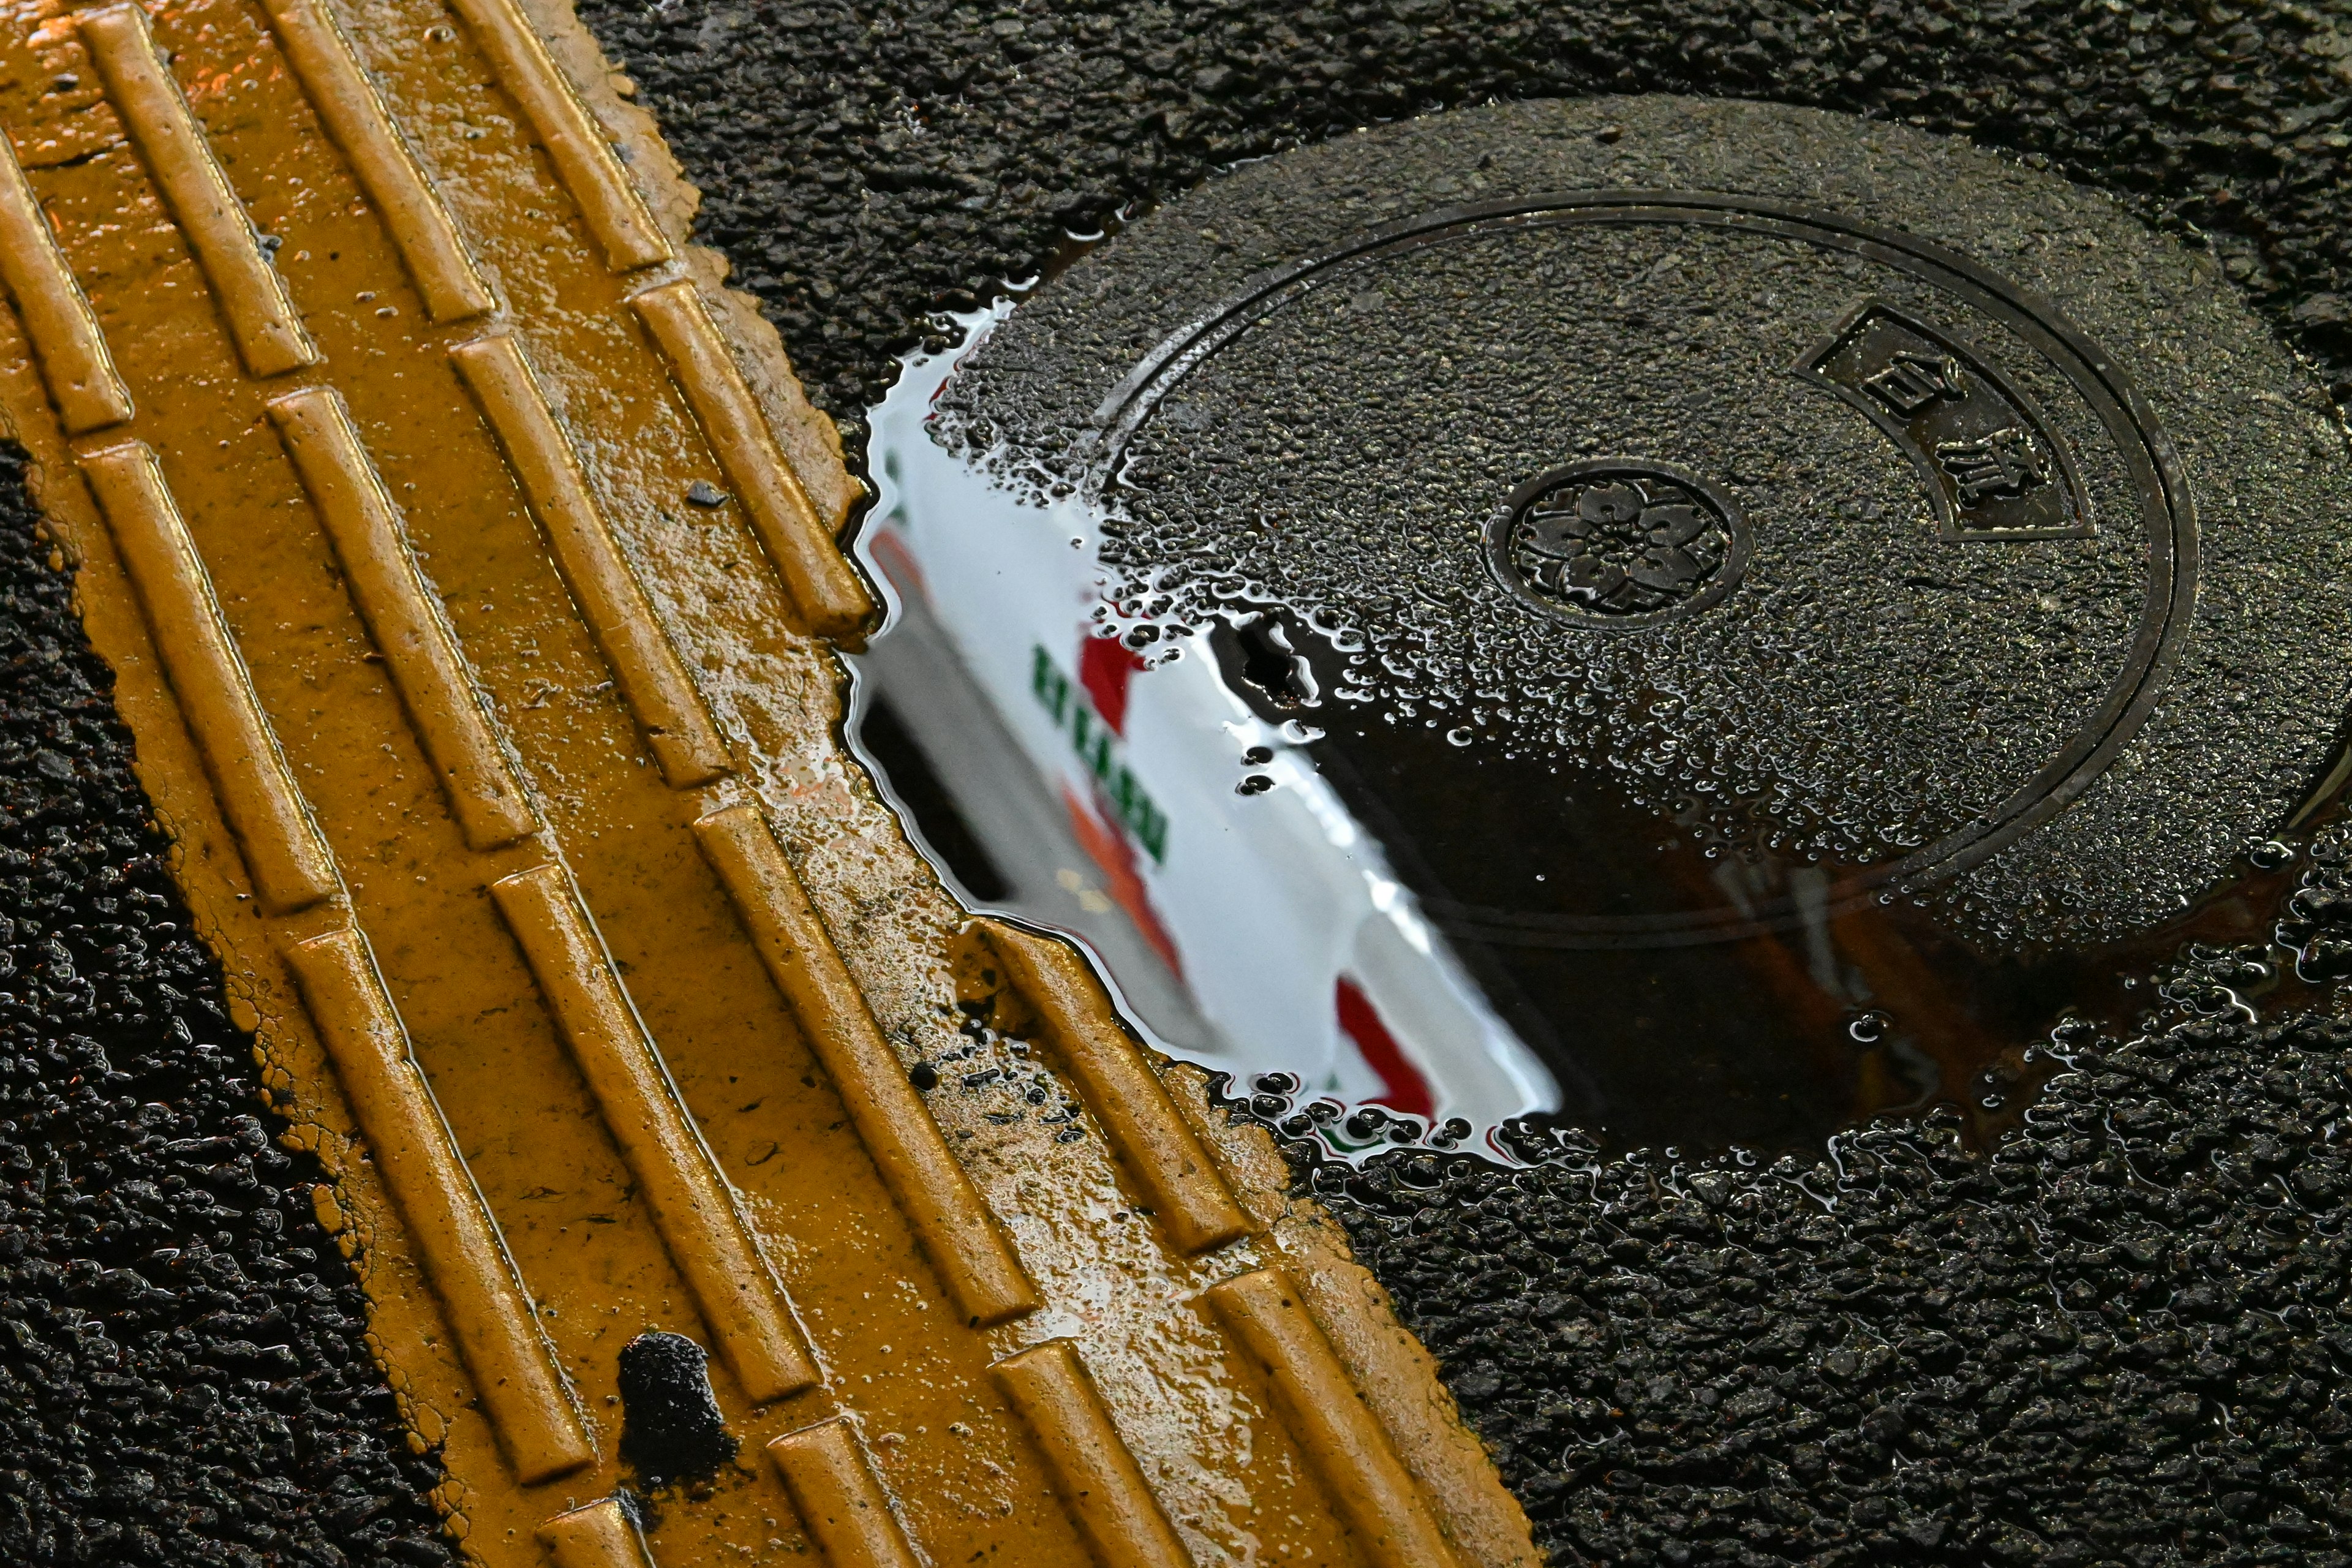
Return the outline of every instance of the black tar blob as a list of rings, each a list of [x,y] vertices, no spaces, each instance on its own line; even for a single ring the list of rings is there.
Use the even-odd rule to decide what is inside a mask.
[[[680,1481],[707,1479],[736,1455],[740,1441],[727,1431],[707,1373],[708,1354],[698,1343],[680,1335],[653,1330],[635,1337],[619,1353],[618,1384],[625,1412],[620,1455],[650,1489]]]

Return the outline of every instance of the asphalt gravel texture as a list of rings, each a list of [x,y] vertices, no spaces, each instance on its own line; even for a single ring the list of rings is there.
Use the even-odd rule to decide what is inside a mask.
[[[2345,1026],[2308,1016],[2251,1024],[2226,1001],[2217,1015],[2131,1042],[2080,1042],[2021,1140],[1983,1159],[1935,1121],[1849,1138],[1827,1165],[1674,1164],[1556,1144],[1540,1168],[1513,1173],[1403,1149],[1358,1176],[1300,1159],[1422,1334],[1561,1563],[2343,1563],[2346,1531],[2343,1131],[2352,1125]],[[903,348],[1130,205],[1165,199],[1229,163],[1380,120],[1496,98],[1664,90],[1780,100],[1962,132],[2119,194],[2158,225],[2202,237],[2267,317],[2352,395],[2345,115],[2352,101],[2352,13],[2295,6],[1933,5],[1390,4],[806,6],[591,0],[582,14],[637,80],[705,198],[701,227],[774,317],[813,392],[856,440]],[[357,1287],[309,1212],[315,1167],[280,1150],[211,959],[190,942],[108,692],[33,525],[14,458],[0,477],[0,1562],[436,1563],[431,1456],[413,1456],[364,1347]],[[2315,976],[2352,967],[2352,885],[2319,866],[2284,933]]]
[[[1682,1161],[1652,1151],[1605,1159],[1579,1138],[1552,1135],[1541,1163],[1517,1173],[1435,1152],[1398,1152],[1359,1170],[1291,1145],[1303,1186],[1322,1195],[1434,1356],[1556,1563],[1777,1564],[2343,1564],[2352,1531],[2352,1420],[2347,1403],[2347,1166],[2340,1126],[2352,1094],[2352,1022],[2307,1016],[2261,1026],[2201,1019],[2132,1040],[2088,1037],[2051,1046],[2066,1058],[2017,1135],[1984,1157],[1963,1147],[1953,1111],[1839,1136],[1826,1159]]]

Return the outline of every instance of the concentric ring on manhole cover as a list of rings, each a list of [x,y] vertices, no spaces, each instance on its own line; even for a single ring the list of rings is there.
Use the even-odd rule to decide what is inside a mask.
[[[2057,814],[2099,776],[2155,706],[2197,600],[2197,511],[2174,452],[2153,413],[2109,356],[2050,301],[1965,256],[1909,233],[1806,205],[1707,191],[1560,192],[1446,208],[1370,229],[1354,240],[1262,273],[1149,351],[1096,409],[1107,474],[1117,474],[1135,437],[1178,386],[1260,327],[1314,297],[1334,276],[1422,250],[1500,234],[1563,227],[1688,227],[1790,240],[1908,275],[1953,307],[2028,346],[2081,395],[2128,468],[2145,544],[2142,604],[2136,632],[2095,709],[2007,797],[1910,854],[1845,869],[1814,910],[1912,893],[1965,872]],[[1920,311],[1864,293],[1788,372],[1791,384],[1832,394],[1865,414],[1922,476],[1938,516],[1937,537],[1990,546],[2092,534],[2075,458],[2036,405],[1958,323],[1927,322]],[[1608,947],[1709,942],[1809,917],[1788,899],[1663,913],[1573,916],[1433,900],[1488,941]],[[1737,573],[1717,572],[1690,601],[1662,605],[1622,627],[1528,587],[1506,558],[1496,579],[1516,599],[1584,631],[1645,631],[1723,598]]]

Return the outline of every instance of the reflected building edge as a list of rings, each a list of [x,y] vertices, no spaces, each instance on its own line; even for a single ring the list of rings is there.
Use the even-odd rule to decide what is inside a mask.
[[[1377,1102],[1427,1124],[1454,1116],[1481,1127],[1560,1105],[1554,1071],[1518,1037],[1311,757],[1316,707],[1284,714],[1246,700],[1208,632],[1137,650],[1106,631],[1095,512],[1076,497],[1042,507],[992,481],[932,440],[924,425],[934,395],[989,318],[961,352],[917,358],[872,423],[882,495],[860,538],[860,553],[894,598],[890,627],[854,661],[859,678],[854,735],[938,863],[971,902],[1074,935],[1087,946],[1155,1047],[1235,1077],[1281,1071],[1348,1103]]]

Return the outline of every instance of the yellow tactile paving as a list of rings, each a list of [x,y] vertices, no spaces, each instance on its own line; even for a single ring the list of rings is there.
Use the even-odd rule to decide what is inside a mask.
[[[1346,1373],[1295,1283],[1277,1267],[1220,1281],[1205,1293],[1208,1302],[1254,1362],[1261,1365],[1310,1461],[1331,1491],[1370,1559],[1383,1568],[1444,1568],[1454,1557],[1431,1509],[1372,1415],[1359,1402]]]
[[[410,1052],[404,1033],[364,941],[356,931],[343,929],[296,942],[287,953],[352,1116],[442,1305],[486,1413],[520,1481],[530,1486],[577,1470],[596,1458],[521,1283]]]
[[[758,811],[736,805],[697,820],[695,831],[805,1037],[826,1068],[866,1150],[967,1321],[974,1325],[1000,1323],[1034,1310],[1039,1302],[1032,1284],[882,1036],[823,923]]]
[[[0,276],[38,359],[67,435],[82,435],[127,421],[134,412],[87,301],[58,248],[54,236],[11,149],[0,151]]]
[[[271,376],[317,363],[319,352],[296,314],[279,276],[264,255],[261,238],[237,199],[177,85],[155,49],[145,11],[135,4],[120,4],[81,15],[81,31],[119,115],[209,280],[246,365],[257,376]]]
[[[496,303],[467,254],[442,203],[405,145],[326,0],[263,0],[289,67],[299,79],[326,132],[344,153],[355,180],[380,214],[394,245],[397,247],[433,321],[444,322],[467,320],[488,312]]]
[[[483,408],[548,539],[551,552],[669,784],[681,788],[709,782],[730,770],[726,749],[677,651],[653,615],[650,604],[589,489],[587,479],[513,336],[501,334],[460,344],[451,354]]]
[[[355,605],[402,697],[420,745],[441,775],[453,811],[472,847],[483,849],[511,843],[537,830],[536,817],[480,704],[439,605],[402,535],[396,508],[363,449],[342,401],[331,388],[312,386],[270,401],[268,408],[333,547]]]
[[[1216,1165],[1177,1112],[1171,1096],[1131,1035],[1093,1003],[1093,978],[1074,949],[1028,934],[997,920],[980,920],[971,928],[984,940],[1013,988],[1024,994],[1037,1015],[1037,1031],[1098,1122],[1123,1172],[1173,1246],[1189,1257],[1237,1239],[1250,1227]]]
[[[751,392],[690,282],[680,280],[648,289],[629,301],[659,345],[720,463],[740,494],[754,528],[788,586],[805,631],[836,638],[856,633],[875,609],[871,597],[838,549],[814,504],[777,448]]]
[[[549,1521],[537,1531],[538,1540],[544,1545],[554,1568],[651,1568],[646,1543],[635,1523],[617,1500],[608,1500],[567,1511]]]
[[[773,1439],[766,1450],[787,1487],[821,1557],[834,1568],[922,1568],[901,1521],[875,1474],[871,1462],[849,1418],[837,1416]]]
[[[1034,1346],[995,1363],[995,1378],[1038,1442],[1057,1498],[1076,1518],[1097,1559],[1110,1568],[1188,1568],[1190,1559],[1100,1398],[1073,1342],[1055,1339]]]
[[[579,1068],[716,1345],[753,1404],[770,1404],[816,1384],[820,1373],[799,1343],[781,1289],[633,1005],[563,869],[550,866],[515,874],[492,884],[493,898],[512,928]]]
[[[336,890],[334,869],[257,702],[205,565],[165,482],[154,450],[134,440],[86,454],[80,467],[113,533],[116,552],[140,600],[183,715],[208,766],[219,807],[242,847],[256,892],[268,910],[284,914],[314,906]]]
[[[319,1209],[362,1266],[384,1365],[422,1443],[442,1450],[449,1530],[477,1563],[585,1568],[817,1558],[839,1563],[1528,1563],[1526,1524],[1328,1219],[1286,1198],[1279,1159],[1209,1113],[1196,1074],[1151,1063],[1068,951],[956,909],[838,745],[844,676],[824,638],[861,636],[872,600],[831,541],[856,490],[766,330],[682,237],[691,198],[569,14],[489,0],[197,0],[16,12],[0,35],[0,110],[16,162],[0,172],[0,402],[68,557],[201,931],[223,958],[240,1021],[257,1027],[268,1092],[337,1178]],[[617,1352],[651,1326],[705,1340],[720,1408],[743,1453],[706,1487],[663,1496],[650,1542],[622,1507]],[[1087,1108],[1087,1137],[1063,1142],[1003,1085],[1045,1068]],[[906,1072],[937,1060],[949,1087],[919,1094]],[[716,509],[684,503],[698,479],[725,492]],[[962,1033],[971,1005],[1001,1033]]]
[[[625,271],[671,260],[673,253],[625,172],[609,142],[554,61],[529,17],[514,0],[451,0],[511,97],[538,132],[546,154],[613,268]]]

